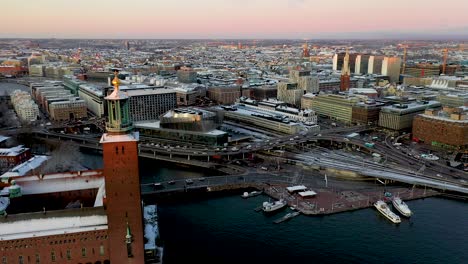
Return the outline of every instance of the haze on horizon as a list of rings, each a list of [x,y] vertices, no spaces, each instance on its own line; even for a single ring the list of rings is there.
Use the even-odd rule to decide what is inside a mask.
[[[347,0],[331,0],[327,1],[307,0],[182,0],[173,1],[153,0],[97,0],[64,1],[60,0],[24,0],[22,1],[5,1],[2,5],[0,20],[2,27],[0,38],[132,38],[155,39],[170,38],[174,39],[251,38],[301,38],[312,39],[361,38],[365,39],[378,38],[447,38],[468,39],[468,0],[454,0],[443,2],[432,0],[400,0],[386,1],[364,0],[351,1]]]

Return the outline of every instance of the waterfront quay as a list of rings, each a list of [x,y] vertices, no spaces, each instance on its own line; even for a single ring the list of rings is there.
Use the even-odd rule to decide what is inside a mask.
[[[361,209],[372,207],[377,200],[392,198],[384,195],[390,193],[394,196],[398,196],[403,200],[410,200],[436,196],[441,193],[432,189],[423,187],[398,185],[384,185],[370,181],[352,181],[329,177],[326,184],[319,175],[303,177],[298,183],[298,177],[287,174],[249,172],[241,175],[216,176],[145,184],[141,185],[143,197],[159,200],[170,198],[195,195],[229,193],[239,193],[239,200],[243,191],[256,190],[262,191],[272,199],[284,199],[290,207],[294,207],[304,215],[325,215]],[[286,186],[303,185],[318,194],[312,197],[302,197],[297,194],[287,192]]]

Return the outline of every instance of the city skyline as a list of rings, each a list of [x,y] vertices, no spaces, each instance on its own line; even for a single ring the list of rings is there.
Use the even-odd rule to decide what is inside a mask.
[[[257,38],[274,39],[278,38],[311,39],[361,38],[366,39],[381,38],[418,38],[422,39],[453,38],[468,38],[468,19],[463,12],[468,9],[468,2],[460,0],[455,0],[449,5],[443,5],[435,1],[406,1],[400,0],[384,3],[367,0],[362,0],[357,3],[339,0],[318,3],[310,0],[268,1],[264,0],[244,1],[224,1],[204,0],[196,1],[182,0],[174,2],[139,0],[131,2],[119,0],[111,1],[81,1],[77,4],[69,1],[46,0],[41,2],[30,1],[16,2],[10,1],[3,4],[4,15],[0,18],[0,22],[9,26],[0,33],[0,38],[103,38],[170,39]]]

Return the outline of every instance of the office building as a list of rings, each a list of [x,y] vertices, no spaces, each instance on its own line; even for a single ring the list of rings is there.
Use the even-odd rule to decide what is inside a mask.
[[[48,104],[48,112],[52,120],[59,121],[64,121],[77,119],[86,118],[87,116],[87,106],[85,101],[75,97],[69,100],[64,100],[60,99],[59,101]]]
[[[356,56],[355,66],[355,70],[354,73],[357,74],[368,74],[369,61],[370,55],[360,54]]]
[[[261,109],[254,109],[247,106],[242,106],[238,105],[237,108],[228,108],[229,110],[224,111],[224,118],[249,124],[263,128],[269,130],[286,134],[295,134],[306,129],[306,128],[295,122],[291,122],[285,115],[274,115],[268,112]],[[319,131],[319,126],[314,126],[312,131]]]
[[[207,90],[207,97],[212,100],[224,105],[231,104],[235,103],[237,99],[241,96],[241,88],[237,87],[209,87]],[[248,91],[246,91],[248,97]]]
[[[186,66],[182,67],[177,71],[177,78],[179,82],[184,83],[196,83],[197,81],[197,72],[190,67],[184,67]]]
[[[382,107],[379,116],[379,126],[390,129],[395,130],[399,130],[408,129],[412,127],[414,117],[419,114],[424,113],[425,110],[433,108],[434,109],[438,108],[442,105],[436,101],[423,101],[421,102],[416,102],[403,104],[403,103]]]
[[[382,63],[382,67],[381,74],[384,75],[389,76],[390,82],[394,83],[399,82],[399,77],[401,69],[401,59],[398,57],[385,57]]]
[[[297,83],[284,82],[280,82],[279,84],[278,82],[278,93],[277,91],[278,96],[277,99],[286,103],[294,106],[298,108],[302,107],[301,106],[301,99],[304,94],[304,90],[303,90],[299,88]]]
[[[420,63],[421,64],[410,65],[406,65],[405,70],[405,75],[409,75],[415,77],[424,77],[439,76],[441,71],[440,70],[440,65],[439,65]]]
[[[302,89],[305,93],[318,93],[319,91],[319,79],[310,75],[310,71],[304,70],[290,70],[289,82],[293,83],[297,83],[297,85],[298,89]]]
[[[468,106],[468,93],[463,93],[459,94],[453,93],[454,94],[448,93],[441,93],[437,96],[437,100],[444,106],[450,107],[454,108],[464,106]]]
[[[104,104],[104,96],[103,91],[104,89],[95,85],[88,83],[84,83],[79,85],[78,90],[78,96],[84,101],[85,101],[88,109],[91,113],[98,117],[103,117],[105,113]]]
[[[352,123],[353,119],[353,106],[357,104],[361,100],[357,97],[352,97],[344,95],[338,95],[327,94],[316,96],[311,102],[311,107],[318,115],[326,117],[343,122],[348,123]]]
[[[355,72],[355,67],[356,59],[359,54],[355,53],[353,53],[349,54],[349,52],[342,52],[340,53],[336,53],[333,57],[333,70],[336,71],[342,71],[344,60],[347,53],[348,53],[349,56],[349,64],[348,64],[350,72]]]
[[[368,71],[367,69],[368,74],[382,74],[382,69],[383,61],[385,57],[383,56],[370,56],[369,58],[368,67]]]
[[[441,111],[431,110],[433,109],[427,110],[422,114],[417,115],[414,119],[413,124],[413,140],[417,141],[421,141],[434,146],[454,148],[461,149],[461,148],[466,149],[468,146],[468,109],[464,107],[455,108],[445,107]]]
[[[143,135],[148,137],[168,139],[207,145],[214,145],[221,146],[228,142],[228,135],[226,132],[215,129],[223,122],[218,115],[219,114],[196,108],[178,108],[167,112],[161,116],[160,121],[144,122],[135,123],[136,129]]]

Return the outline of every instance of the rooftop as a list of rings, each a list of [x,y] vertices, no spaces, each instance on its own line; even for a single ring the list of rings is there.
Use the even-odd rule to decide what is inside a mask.
[[[24,152],[28,150],[28,148],[25,148],[23,145],[19,145],[11,148],[0,148],[0,156],[15,156],[19,155]]]
[[[74,209],[55,211],[48,211],[45,215],[43,212],[12,215],[8,215],[8,217],[0,218],[0,240],[8,240],[47,236],[99,230],[107,230],[107,216],[103,207],[99,207],[97,208]]]

